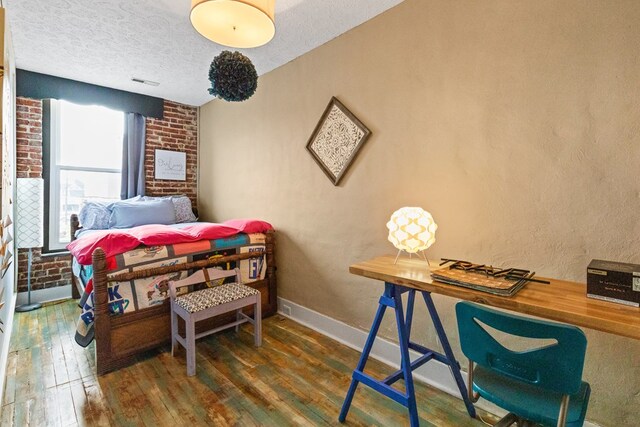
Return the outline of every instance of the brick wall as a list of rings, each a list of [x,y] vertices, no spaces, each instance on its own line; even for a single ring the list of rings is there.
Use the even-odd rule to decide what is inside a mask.
[[[147,166],[145,178],[146,182],[145,187],[147,195],[158,196],[173,194],[184,194],[190,197],[196,207],[197,189],[196,185],[197,175],[197,108],[170,102],[164,102],[164,118],[161,120],[148,118],[146,122],[145,162]],[[155,150],[157,149],[186,152],[186,181],[155,180],[154,175]]]
[[[193,204],[197,207],[197,108],[168,101],[164,101],[164,119],[147,119],[146,154],[145,158],[146,168],[146,195],[185,194],[191,198]],[[16,166],[18,178],[29,177],[42,177],[42,101],[18,97],[16,112],[17,159]],[[42,256],[39,249],[33,249],[32,278],[32,289],[36,290],[66,285],[71,283],[70,255]],[[187,164],[186,181],[154,180],[154,149],[161,149],[186,152]],[[18,292],[24,292],[27,288],[27,249],[20,249],[18,255]]]

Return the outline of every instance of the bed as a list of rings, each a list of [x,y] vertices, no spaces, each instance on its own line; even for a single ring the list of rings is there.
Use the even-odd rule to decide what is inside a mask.
[[[267,223],[255,220],[232,220],[221,224],[203,223],[190,223],[175,225],[143,225],[125,229],[84,231],[78,215],[73,214],[70,221],[72,241],[69,246],[73,259],[73,296],[81,301],[82,313],[79,318],[76,340],[82,345],[87,345],[94,337],[96,341],[96,371],[100,375],[129,364],[141,353],[170,343],[170,306],[166,289],[167,281],[185,277],[198,269],[216,265],[226,269],[240,267],[244,283],[261,291],[263,317],[275,314],[277,307],[274,229]],[[212,328],[216,324],[229,323],[231,315],[225,315],[203,322],[202,328]]]

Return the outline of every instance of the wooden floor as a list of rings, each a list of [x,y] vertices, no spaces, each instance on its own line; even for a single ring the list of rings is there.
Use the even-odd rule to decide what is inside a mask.
[[[31,313],[16,313],[0,422],[0,426],[65,426],[69,425],[114,426],[236,425],[243,426],[338,425],[337,416],[350,381],[350,374],[358,359],[359,353],[324,336],[278,315],[265,320],[263,330],[263,347],[255,349],[249,324],[237,334],[232,330],[202,339],[197,344],[197,376],[187,378],[184,351],[172,358],[167,348],[147,354],[129,367],[100,377],[95,376],[94,345],[84,349],[75,344],[73,336],[79,310],[72,300],[44,307]],[[469,418],[461,400],[418,383],[417,394],[421,426],[483,426],[482,422]],[[361,385],[356,394],[345,425],[375,425],[386,426],[409,425],[405,408]],[[366,370],[379,378],[386,376],[391,369],[372,359]]]

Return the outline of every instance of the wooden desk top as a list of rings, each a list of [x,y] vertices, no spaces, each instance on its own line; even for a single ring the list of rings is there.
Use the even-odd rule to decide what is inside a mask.
[[[602,301],[586,297],[586,284],[550,279],[551,284],[529,283],[513,297],[499,296],[462,287],[432,281],[428,267],[424,260],[399,258],[396,265],[392,264],[396,256],[382,256],[369,260],[351,265],[349,271],[354,274],[407,287],[480,303],[540,317],[636,339],[640,339],[640,309],[620,304]],[[438,265],[431,261],[432,266]]]

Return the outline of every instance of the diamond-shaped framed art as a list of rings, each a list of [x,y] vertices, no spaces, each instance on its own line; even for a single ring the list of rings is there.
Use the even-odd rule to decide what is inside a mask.
[[[335,97],[332,98],[308,141],[306,148],[330,180],[337,186],[356,156],[358,152],[371,134],[370,130]]]

